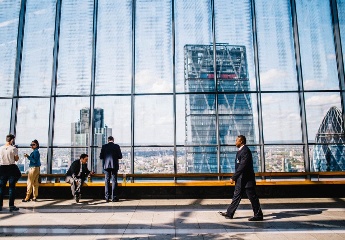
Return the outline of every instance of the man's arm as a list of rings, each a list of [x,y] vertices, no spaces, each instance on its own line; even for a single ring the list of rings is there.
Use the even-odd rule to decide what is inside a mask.
[[[18,150],[16,147],[14,150],[14,160],[17,161],[19,160],[18,151]]]
[[[236,171],[232,177],[231,179],[234,181],[236,181],[239,177],[245,170],[248,164],[250,157],[250,153],[251,152],[247,151],[242,155],[241,160],[238,167]]]
[[[104,159],[104,149],[105,145],[103,145],[101,149],[100,155],[100,159]]]

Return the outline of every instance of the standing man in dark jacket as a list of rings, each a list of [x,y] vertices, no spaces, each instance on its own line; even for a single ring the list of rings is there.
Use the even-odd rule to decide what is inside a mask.
[[[100,157],[103,161],[103,167],[105,174],[105,199],[108,203],[110,201],[110,197],[113,202],[115,202],[119,201],[118,197],[116,196],[117,180],[117,173],[119,169],[119,159],[122,159],[122,153],[119,145],[118,145],[114,143],[114,139],[111,135],[108,138],[108,143],[102,146]],[[110,185],[110,177],[112,180],[112,184],[111,193],[109,193]]]
[[[88,155],[86,154],[81,154],[79,159],[74,161],[71,165],[66,174],[65,182],[66,180],[66,182],[71,184],[71,190],[72,194],[78,204],[80,198],[81,188],[84,182],[88,175],[93,175],[94,173],[90,171],[87,167]]]
[[[235,181],[235,189],[232,201],[226,212],[218,212],[223,216],[227,218],[232,219],[237,208],[241,200],[243,194],[245,191],[251,203],[254,214],[255,215],[247,220],[252,221],[263,221],[263,214],[260,205],[259,199],[256,193],[255,189],[256,183],[255,179],[255,175],[253,167],[253,163],[252,154],[250,150],[246,145],[246,139],[244,135],[239,135],[236,140],[236,147],[239,149],[236,155],[235,172],[230,181],[232,185]]]

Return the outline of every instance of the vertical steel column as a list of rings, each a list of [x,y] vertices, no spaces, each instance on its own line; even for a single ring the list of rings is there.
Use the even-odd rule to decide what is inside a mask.
[[[336,0],[330,0],[331,8],[334,38],[335,48],[336,54],[337,68],[338,72],[339,84],[341,91],[341,98],[342,114],[343,122],[345,122],[345,79],[344,75],[345,73],[344,66],[344,62],[342,50],[341,39],[339,22],[338,13],[337,3]],[[343,42],[345,42],[345,39],[343,39]],[[343,130],[344,128],[345,126],[343,126]]]
[[[22,0],[21,3],[19,17],[18,29],[17,42],[16,53],[15,70],[13,88],[12,106],[11,113],[10,129],[10,133],[15,135],[16,133],[17,112],[20,82],[22,52],[24,33],[25,20],[26,4],[26,0]]]
[[[172,8],[172,44],[173,64],[173,110],[174,132],[174,172],[176,175],[177,171],[177,156],[176,137],[177,132],[176,111],[176,82],[175,59],[176,61],[175,56],[175,25],[174,6],[174,0],[171,0]]]
[[[291,7],[292,21],[294,41],[295,51],[296,66],[298,86],[299,101],[300,107],[301,126],[302,134],[303,150],[305,169],[306,172],[310,172],[310,162],[309,153],[308,138],[307,129],[306,116],[305,101],[303,81],[302,66],[301,62],[300,47],[298,28],[297,14],[296,9],[296,4],[295,0],[291,0]]]
[[[211,0],[212,18],[212,28],[213,48],[213,54],[214,74],[215,94],[215,105],[216,125],[216,134],[217,154],[217,173],[221,173],[221,167],[220,152],[220,148],[219,129],[219,124],[218,105],[218,94],[217,65],[217,59],[216,61],[217,54],[216,43],[215,24],[215,13],[214,0]]]
[[[256,20],[255,1],[251,0],[251,6],[252,28],[253,38],[254,60],[255,68],[256,90],[257,101],[258,119],[259,141],[260,149],[261,169],[261,173],[266,171],[265,166],[264,145],[263,125],[262,112],[261,91],[260,77],[259,64],[258,48],[257,31]]]
[[[134,174],[134,135],[134,117],[135,103],[134,105],[135,98],[134,93],[135,95],[135,22],[136,0],[132,0],[132,67],[131,96],[131,173]]]
[[[97,158],[96,154],[97,150],[97,146],[95,146],[94,139],[94,114],[95,92],[95,85],[96,63],[96,58],[97,36],[97,31],[98,9],[98,0],[94,0],[93,22],[93,30],[92,49],[92,53],[91,74],[91,78],[90,99],[90,105],[89,126],[89,148],[88,146],[91,161],[88,163],[88,167],[92,167],[91,168],[93,172],[95,168],[96,165],[97,167]]]
[[[61,9],[61,4],[62,0],[57,0],[56,3],[56,9],[55,24],[54,37],[53,60],[53,67],[51,85],[50,101],[49,124],[48,132],[47,165],[47,173],[50,174],[52,173],[53,149],[54,133],[55,112],[56,98],[57,75],[58,62],[59,40],[60,29]]]

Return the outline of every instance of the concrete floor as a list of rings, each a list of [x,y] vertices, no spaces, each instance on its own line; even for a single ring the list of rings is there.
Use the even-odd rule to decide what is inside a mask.
[[[270,239],[278,240],[283,239],[324,239],[328,240],[335,239],[345,239],[345,199],[339,198],[333,199],[319,198],[315,199],[307,198],[297,199],[260,199],[265,217],[263,222],[250,222],[246,220],[253,215],[248,199],[243,199],[233,219],[225,219],[216,212],[225,210],[230,201],[226,199],[159,199],[131,200],[123,199],[115,203],[107,203],[103,200],[81,199],[77,205],[73,199],[65,200],[41,199],[36,202],[23,203],[18,199],[15,203],[21,210],[11,213],[8,208],[8,201],[5,200],[3,209],[0,213],[0,237],[8,239],[14,238],[21,239],[153,239]]]

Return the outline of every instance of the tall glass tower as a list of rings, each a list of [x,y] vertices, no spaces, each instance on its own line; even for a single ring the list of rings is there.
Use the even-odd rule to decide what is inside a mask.
[[[343,120],[341,112],[337,107],[331,107],[325,116],[322,122],[316,135],[315,141],[317,145],[315,145],[313,157],[313,166],[315,171],[345,171],[345,136],[343,128]]]
[[[218,118],[218,124],[219,144],[233,145],[237,136],[241,134],[246,136],[248,143],[253,143],[255,138],[254,133],[253,115],[251,97],[248,92],[250,88],[247,69],[246,50],[244,46],[236,46],[225,44],[217,44],[215,56],[216,58],[216,72],[214,68],[214,52],[213,45],[185,45],[184,49],[185,63],[185,91],[191,93],[186,95],[185,116],[186,133],[185,133],[186,145],[193,145],[187,149],[187,166],[186,172],[207,172],[212,173],[218,171],[217,150],[217,116]],[[222,159],[220,164],[221,172],[233,172],[236,150],[234,149],[221,156]],[[258,161],[257,154],[253,154],[255,170],[257,171],[258,165]],[[215,76],[218,82],[215,85]],[[218,98],[215,96],[218,91]]]

